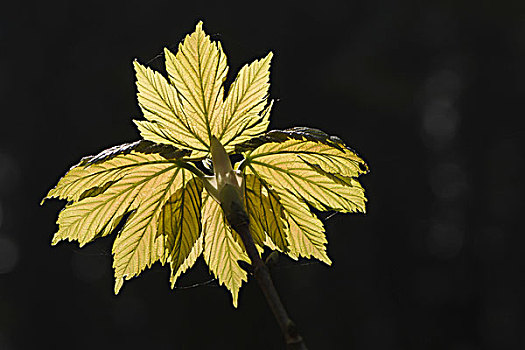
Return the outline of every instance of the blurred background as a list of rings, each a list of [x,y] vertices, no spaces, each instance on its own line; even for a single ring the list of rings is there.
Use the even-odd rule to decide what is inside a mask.
[[[211,281],[202,258],[179,282],[180,289],[169,290],[169,270],[156,265],[125,285],[118,297],[113,294],[111,245],[114,237],[102,239],[81,249],[73,242],[50,246],[57,216],[64,203],[53,199],[39,207],[40,200],[65,172],[82,157],[140,137],[131,120],[142,117],[137,106],[132,60],[136,58],[156,69],[163,69],[162,47],[174,47],[203,19],[206,31],[222,43],[229,60],[228,85],[242,65],[273,51],[271,98],[276,98],[271,127],[311,126],[341,137],[367,160],[372,172],[361,178],[369,199],[367,215],[336,215],[326,221],[332,267],[305,260],[296,263],[284,257],[273,271],[276,287],[311,349],[525,349],[525,237],[523,233],[523,128],[519,126],[525,93],[525,7],[523,1],[350,1],[260,2],[92,1],[5,2],[0,13],[0,349],[282,349],[281,334],[254,280],[241,289],[238,309],[233,309],[228,291]]]

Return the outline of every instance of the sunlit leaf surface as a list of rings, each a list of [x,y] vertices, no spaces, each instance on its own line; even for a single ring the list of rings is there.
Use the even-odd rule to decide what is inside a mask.
[[[253,175],[246,175],[246,184],[245,199],[250,221],[250,230],[256,244],[261,247],[270,242],[272,247],[274,246],[283,251],[288,251],[287,234],[284,219],[284,214],[282,206],[275,194],[269,190],[267,185],[263,184],[259,178]]]
[[[229,150],[233,145],[238,144],[257,136],[266,131],[269,123],[269,105],[267,111],[262,113],[266,106],[269,87],[269,76],[270,62],[273,55],[270,53],[265,58],[243,67],[231,87],[222,109],[221,116],[217,133],[219,141]]]
[[[179,50],[175,55],[166,49],[165,53],[166,59],[166,67],[170,80],[181,96],[181,103],[193,132],[194,138],[201,140],[209,149],[211,135],[219,135],[219,127],[221,123],[220,114],[224,96],[224,89],[223,85],[228,69],[225,55],[220,44],[212,42],[202,29],[202,21],[197,26],[194,33],[186,37],[183,43],[179,45]]]
[[[165,251],[167,255],[167,260],[170,264],[172,273],[170,281],[173,288],[177,278],[189,268],[193,265],[198,257],[202,252],[201,218],[202,194],[203,186],[201,180],[193,178],[176,191],[165,204],[159,219],[158,230],[157,235],[165,238]]]
[[[46,197],[64,199],[69,201],[58,217],[58,230],[51,241],[53,245],[62,240],[76,241],[82,246],[99,237],[108,235],[120,228],[113,244],[115,293],[119,293],[124,281],[136,276],[156,262],[169,265],[171,270],[170,281],[173,289],[179,276],[191,268],[201,254],[213,275],[231,292],[233,304],[237,306],[240,287],[249,277],[239,262],[251,263],[241,238],[229,224],[222,209],[228,211],[225,201],[232,200],[231,194],[236,193],[234,204],[246,211],[251,235],[261,255],[267,250],[275,250],[294,258],[314,258],[331,265],[327,252],[327,241],[323,224],[310,209],[350,212],[365,212],[365,193],[357,178],[369,171],[365,162],[339,139],[316,129],[304,127],[267,131],[273,101],[268,99],[271,53],[243,67],[228,90],[223,86],[228,70],[225,55],[220,44],[211,40],[199,21],[194,32],[186,37],[175,54],[165,49],[167,77],[135,61],[137,98],[145,120],[134,121],[143,139],[107,149],[94,156],[85,157],[65,174]],[[232,169],[228,155],[236,154],[243,159]],[[210,176],[199,170],[201,161],[214,175]]]
[[[219,204],[210,195],[205,194],[203,200],[203,207],[202,211],[204,239],[204,258],[209,267],[211,272],[218,278],[220,284],[223,284],[231,291],[233,299],[233,304],[237,307],[238,293],[243,281],[247,281],[247,273],[239,266],[238,261],[241,260],[249,262],[249,259],[242,246],[234,239],[233,232],[231,228],[226,221]]]
[[[289,139],[282,142],[272,142],[263,144],[248,154],[246,159],[247,173],[252,173],[266,182],[273,187],[289,192],[297,197],[302,198],[319,210],[335,210],[345,212],[365,211],[365,201],[363,189],[353,177],[359,175],[361,171],[358,164],[360,159],[352,152],[346,149],[339,149],[332,146],[315,141]],[[341,177],[340,181],[337,180],[337,175]]]

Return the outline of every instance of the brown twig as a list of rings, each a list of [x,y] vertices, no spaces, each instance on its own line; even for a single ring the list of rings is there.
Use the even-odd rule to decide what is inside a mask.
[[[274,285],[270,275],[269,269],[260,257],[250,232],[249,227],[249,222],[248,217],[244,210],[232,210],[228,212],[232,214],[227,216],[227,220],[235,231],[239,234],[246,249],[246,251],[252,263],[253,274],[263,292],[268,304],[274,315],[274,316],[280,327],[288,350],[306,350],[307,348],[293,321],[289,317],[281,301],[278,293]]]

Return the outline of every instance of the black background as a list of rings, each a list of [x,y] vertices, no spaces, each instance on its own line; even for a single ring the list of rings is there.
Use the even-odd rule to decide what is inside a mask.
[[[337,215],[326,222],[332,268],[305,260],[297,263],[283,257],[273,275],[285,303],[311,349],[525,349],[525,269],[522,212],[523,131],[517,124],[523,118],[525,30],[524,2],[462,1],[425,2],[402,0],[354,2],[245,2],[152,1],[92,2],[56,1],[3,3],[0,19],[0,349],[282,349],[280,333],[254,280],[241,289],[238,309],[233,309],[228,291],[214,284],[171,291],[168,286],[169,270],[156,266],[126,284],[118,296],[113,295],[110,237],[80,249],[73,242],[49,246],[61,202],[50,201],[40,208],[39,201],[65,171],[83,156],[140,137],[131,120],[140,118],[131,61],[136,58],[143,63],[155,58],[165,45],[174,48],[201,18],[213,39],[221,41],[229,60],[229,84],[242,65],[273,51],[271,96],[278,100],[273,110],[271,127],[312,126],[341,137],[368,161],[372,173],[361,178],[369,199],[367,215]],[[210,279],[202,258],[178,283],[186,287]],[[162,56],[148,65],[162,70]]]

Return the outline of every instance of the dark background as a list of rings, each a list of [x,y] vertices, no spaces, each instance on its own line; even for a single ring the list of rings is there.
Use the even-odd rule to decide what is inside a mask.
[[[169,269],[156,266],[126,284],[118,296],[113,295],[110,237],[80,249],[73,242],[50,246],[57,215],[64,203],[54,200],[40,207],[39,201],[66,170],[83,156],[140,137],[131,121],[141,117],[136,101],[132,59],[147,63],[166,46],[174,47],[202,18],[207,32],[222,43],[229,60],[229,84],[242,65],[273,51],[271,96],[278,100],[272,115],[272,129],[301,125],[316,127],[341,137],[368,161],[372,172],[362,178],[369,200],[367,215],[337,215],[326,222],[332,268],[305,260],[298,263],[282,258],[273,275],[283,299],[311,349],[525,349],[525,240],[523,232],[523,130],[517,123],[523,118],[525,31],[525,8],[522,1],[461,1],[425,2],[400,0],[355,2],[242,2],[234,3],[186,1],[96,2],[54,1],[2,3],[0,19],[0,349],[281,349],[281,335],[253,279],[241,289],[238,309],[233,309],[228,291],[213,284],[171,291],[168,285]],[[179,282],[179,286],[190,286],[210,279],[202,258]],[[162,70],[162,56],[149,65]]]

